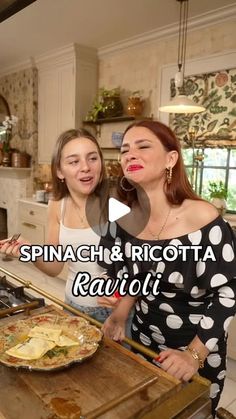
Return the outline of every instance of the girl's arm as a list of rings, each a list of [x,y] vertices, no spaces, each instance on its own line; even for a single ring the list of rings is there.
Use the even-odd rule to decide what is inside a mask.
[[[120,299],[119,303],[112,313],[104,323],[102,330],[105,336],[110,338],[114,340],[123,340],[125,337],[125,325],[130,311],[136,301],[137,297],[132,297],[128,295]]]
[[[47,235],[45,244],[48,245],[58,246],[59,244],[60,217],[60,211],[61,201],[49,201],[47,215]],[[52,261],[54,262],[44,262],[42,257],[39,257],[34,264],[38,269],[50,276],[57,276],[62,270],[65,262]]]

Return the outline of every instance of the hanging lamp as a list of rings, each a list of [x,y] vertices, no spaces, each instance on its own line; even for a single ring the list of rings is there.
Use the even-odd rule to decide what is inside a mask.
[[[160,107],[159,109],[161,112],[176,113],[199,113],[205,111],[205,107],[198,104],[191,99],[186,96],[184,89],[185,58],[186,56],[187,33],[188,13],[188,0],[177,0],[180,4],[179,32],[178,39],[178,71],[175,75],[175,86],[178,93],[168,104]]]

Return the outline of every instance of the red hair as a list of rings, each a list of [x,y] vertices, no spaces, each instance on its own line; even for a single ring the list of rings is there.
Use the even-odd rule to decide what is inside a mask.
[[[181,204],[186,199],[200,200],[201,199],[193,190],[187,177],[182,156],[180,143],[171,129],[167,126],[159,121],[147,120],[142,120],[144,121],[135,122],[129,125],[125,131],[124,136],[128,131],[134,127],[144,127],[151,131],[161,143],[167,152],[174,150],[178,152],[178,159],[172,171],[172,180],[170,184],[167,184],[167,179],[164,185],[164,191],[168,201],[171,204]],[[119,182],[118,193],[122,199],[126,200],[129,205],[135,200],[137,200],[137,196],[136,189],[130,192],[126,192],[121,188]],[[127,180],[127,188],[131,187]],[[122,168],[121,170],[121,176],[123,176]]]

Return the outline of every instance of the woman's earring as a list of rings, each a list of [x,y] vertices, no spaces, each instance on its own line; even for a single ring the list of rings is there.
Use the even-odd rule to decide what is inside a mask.
[[[65,183],[63,182],[65,181],[63,177],[61,180],[60,178],[60,182],[63,183]]]
[[[172,167],[168,167],[167,169],[166,167],[166,174],[167,184],[170,185],[172,181]]]
[[[120,180],[120,185],[121,189],[125,191],[126,192],[130,192],[134,190],[135,188],[135,187],[129,184],[129,183],[125,176],[123,176]],[[128,185],[130,185],[130,188],[125,187],[124,185],[124,181],[126,181]]]

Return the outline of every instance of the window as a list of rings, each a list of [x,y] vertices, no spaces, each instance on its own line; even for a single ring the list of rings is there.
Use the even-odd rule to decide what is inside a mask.
[[[223,181],[228,191],[227,206],[228,211],[232,212],[236,212],[236,181],[235,183],[236,175],[236,148],[232,148],[228,149],[224,148],[202,148],[196,149],[184,148],[182,151],[184,161],[188,176],[196,192],[204,198],[209,199],[208,185],[210,181]]]

